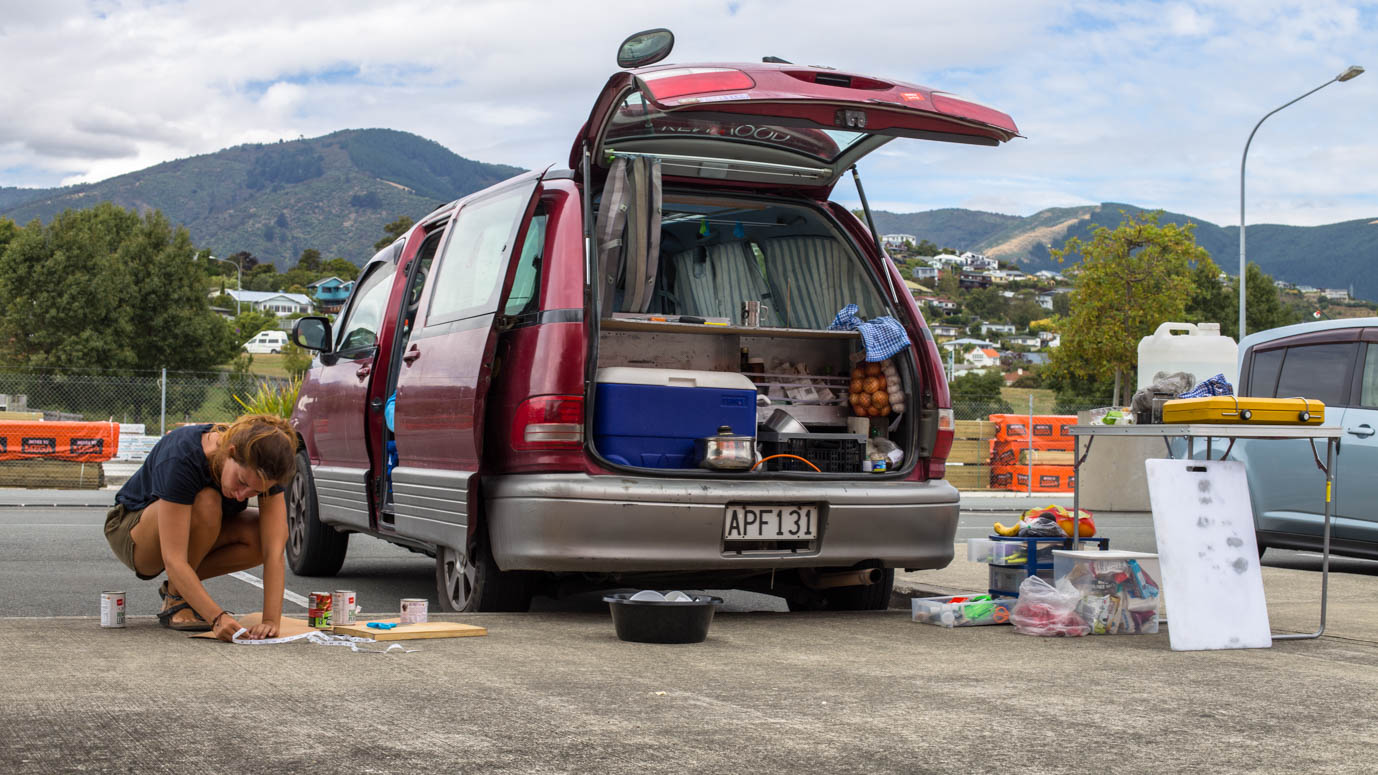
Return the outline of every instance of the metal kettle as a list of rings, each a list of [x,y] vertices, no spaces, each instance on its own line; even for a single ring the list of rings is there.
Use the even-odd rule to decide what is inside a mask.
[[[733,434],[731,426],[721,424],[716,435],[695,440],[695,449],[699,467],[714,470],[749,470],[757,461],[755,442],[754,436]]]

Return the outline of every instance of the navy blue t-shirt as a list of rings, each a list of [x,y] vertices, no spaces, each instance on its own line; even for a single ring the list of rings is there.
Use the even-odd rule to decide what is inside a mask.
[[[201,489],[208,488],[219,489],[212,477],[209,462],[202,447],[202,436],[212,428],[212,424],[187,425],[171,431],[156,443],[139,469],[117,492],[116,501],[132,511],[144,509],[158,499],[172,503],[191,505]],[[246,508],[249,502],[227,498],[222,495],[222,514],[238,514]],[[275,484],[268,490],[269,494],[282,493],[283,489]]]

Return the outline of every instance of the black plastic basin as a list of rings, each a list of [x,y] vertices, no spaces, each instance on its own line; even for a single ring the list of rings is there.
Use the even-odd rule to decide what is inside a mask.
[[[692,595],[693,601],[634,601],[629,599],[634,593],[619,593],[603,597],[610,607],[617,636],[620,640],[645,643],[697,643],[705,640],[716,608],[724,602],[721,598],[707,595]]]

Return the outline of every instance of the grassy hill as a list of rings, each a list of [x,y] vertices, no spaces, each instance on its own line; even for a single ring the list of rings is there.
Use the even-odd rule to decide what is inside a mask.
[[[1008,216],[962,209],[945,209],[919,213],[899,214],[880,211],[874,214],[880,233],[907,233],[943,246],[982,253],[1006,261],[1016,262],[1030,271],[1057,267],[1049,252],[1073,236],[1087,240],[1097,226],[1115,229],[1126,213],[1141,214],[1144,208],[1122,203],[1105,203],[1093,206],[1046,209],[1028,217]],[[1378,262],[1378,220],[1364,219],[1311,227],[1262,224],[1248,226],[1247,257],[1276,279],[1322,287],[1353,288],[1356,297],[1378,301],[1378,274],[1371,270]],[[1238,226],[1221,226],[1185,214],[1164,212],[1162,222],[1195,224],[1196,240],[1224,270],[1233,274],[1238,270]]]
[[[344,130],[323,137],[267,144],[242,145],[211,154],[177,160],[93,184],[46,190],[0,189],[0,215],[24,224],[36,217],[46,221],[67,208],[84,208],[106,199],[125,207],[160,210],[174,222],[187,226],[196,244],[224,256],[243,250],[286,270],[306,248],[317,248],[326,258],[342,256],[358,264],[372,254],[372,244],[383,236],[383,225],[403,214],[417,219],[439,204],[483,188],[522,172],[519,168],[466,160],[435,142],[404,132],[382,129]]]

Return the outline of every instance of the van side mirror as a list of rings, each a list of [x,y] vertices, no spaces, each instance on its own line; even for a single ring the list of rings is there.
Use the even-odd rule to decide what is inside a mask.
[[[660,61],[669,55],[674,43],[674,35],[669,29],[657,28],[636,33],[625,39],[618,49],[617,58],[618,66],[625,69],[641,67]]]
[[[331,344],[331,326],[327,318],[315,316],[301,317],[294,324],[291,338],[294,344],[300,347],[325,353],[330,352]]]

